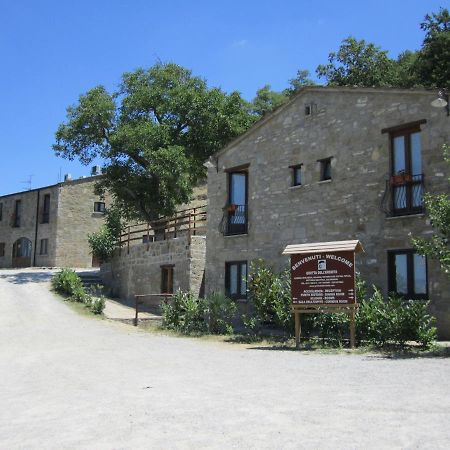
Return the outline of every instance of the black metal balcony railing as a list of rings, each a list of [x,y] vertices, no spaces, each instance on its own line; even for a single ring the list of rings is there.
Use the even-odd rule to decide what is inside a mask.
[[[234,235],[245,234],[247,233],[248,219],[248,205],[240,205],[233,204],[227,205],[224,209],[224,213],[222,221],[221,230],[225,235]]]
[[[395,216],[423,213],[424,178],[423,174],[414,175],[404,174],[399,174],[391,177],[386,186],[386,192],[384,198],[384,207],[388,215]]]

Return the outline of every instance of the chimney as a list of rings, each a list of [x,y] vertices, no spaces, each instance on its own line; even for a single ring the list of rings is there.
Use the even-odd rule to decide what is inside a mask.
[[[70,173],[68,173],[64,175],[64,180],[65,182],[73,180],[72,179],[72,177]]]

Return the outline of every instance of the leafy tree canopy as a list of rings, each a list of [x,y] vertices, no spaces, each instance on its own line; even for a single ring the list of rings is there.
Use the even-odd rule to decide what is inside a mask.
[[[257,116],[263,116],[269,112],[273,111],[275,109],[279,106],[287,101],[288,97],[284,92],[279,92],[271,90],[271,85],[266,85],[261,88],[257,90],[256,95],[251,104],[251,112]]]
[[[289,87],[281,91],[273,91],[270,85],[265,85],[257,91],[256,96],[251,103],[251,110],[254,115],[258,117],[261,117],[270,112],[271,112],[287,101],[290,97],[304,87],[307,86],[315,85],[314,81],[309,78],[309,70],[298,70],[295,78],[289,80]]]
[[[450,195],[445,193],[439,194],[434,194],[426,193],[424,199],[427,215],[429,216],[434,232],[431,238],[413,238],[413,243],[417,250],[420,254],[429,256],[430,258],[438,260],[444,272],[450,276]],[[450,145],[444,145],[444,158],[450,165]]]
[[[338,51],[329,53],[329,60],[328,64],[318,66],[316,70],[318,77],[326,79],[328,85],[336,85],[341,86],[346,85],[376,87],[392,85],[395,79],[395,62],[388,57],[387,52],[383,50],[371,43],[367,43],[363,40],[358,41],[353,37],[349,37],[342,42]]]
[[[329,53],[328,64],[319,65],[316,70],[318,77],[325,79],[328,85],[341,86],[353,86],[374,87],[393,86],[407,88],[417,86],[450,88],[450,15],[448,9],[441,8],[438,13],[425,16],[425,20],[420,26],[426,33],[420,50],[413,52],[408,50],[400,54],[397,59],[391,59],[386,51],[372,43],[350,37],[343,40],[338,51]]]
[[[417,69],[421,82],[425,85],[450,89],[450,14],[448,9],[441,8],[438,13],[434,13],[430,15],[426,15],[425,20],[421,25],[422,30],[426,31],[426,35],[421,49],[418,54]]]
[[[209,88],[204,79],[192,75],[191,71],[172,63],[157,63],[149,69],[141,69],[124,74],[120,85],[116,92],[110,93],[102,86],[98,86],[81,95],[77,104],[67,109],[67,120],[58,127],[53,147],[57,155],[70,159],[78,159],[84,164],[90,164],[97,156],[105,160],[105,175],[99,183],[98,190],[102,192],[107,189],[114,195],[117,205],[127,218],[151,220],[159,216],[172,214],[177,206],[188,201],[194,185],[205,176],[203,163],[210,155],[221,148],[233,138],[246,130],[256,118],[250,114],[246,103],[237,92],[227,94],[217,88]]]

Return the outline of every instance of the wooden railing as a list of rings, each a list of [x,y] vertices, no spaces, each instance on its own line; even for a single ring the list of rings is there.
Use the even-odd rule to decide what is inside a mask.
[[[126,247],[128,252],[131,245],[139,243],[147,244],[148,249],[151,242],[172,239],[178,236],[187,235],[190,243],[191,236],[200,235],[198,236],[206,235],[207,218],[206,209],[206,205],[199,207],[177,211],[173,217],[167,218],[163,218],[147,223],[141,223],[127,226],[120,238],[119,248]]]

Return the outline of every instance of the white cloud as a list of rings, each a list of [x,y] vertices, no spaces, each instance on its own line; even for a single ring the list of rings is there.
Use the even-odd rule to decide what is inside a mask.
[[[241,48],[247,46],[249,42],[247,39],[240,39],[242,40],[235,41],[232,43],[232,47],[239,48]]]

